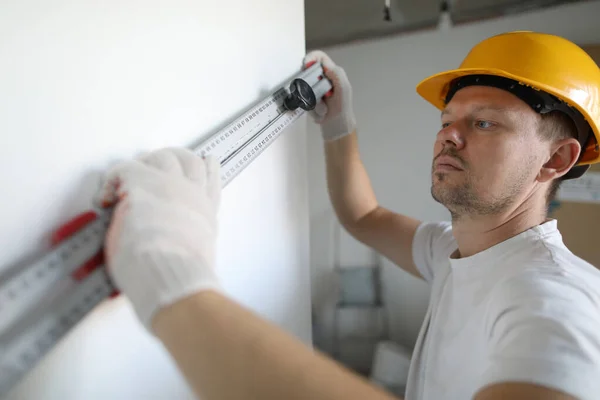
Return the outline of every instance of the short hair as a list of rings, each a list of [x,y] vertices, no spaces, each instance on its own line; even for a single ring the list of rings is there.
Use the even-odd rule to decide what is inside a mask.
[[[552,141],[560,140],[568,138],[578,138],[578,133],[575,124],[571,118],[561,111],[552,111],[545,114],[541,114],[541,118],[538,124],[538,133],[545,139]],[[546,199],[546,206],[547,209],[556,196],[562,182],[563,182],[562,178],[556,178],[551,182]]]

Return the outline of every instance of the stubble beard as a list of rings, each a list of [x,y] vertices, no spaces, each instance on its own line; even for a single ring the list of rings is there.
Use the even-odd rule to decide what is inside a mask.
[[[432,172],[431,196],[438,202],[446,207],[451,214],[452,220],[456,221],[463,217],[485,216],[496,215],[503,212],[512,205],[521,188],[523,181],[520,177],[514,177],[518,179],[510,179],[511,183],[507,185],[502,195],[491,199],[482,199],[475,189],[475,183],[473,178],[466,170],[455,173],[466,175],[465,179],[459,184],[454,184],[450,182],[451,178],[448,173],[440,172]]]

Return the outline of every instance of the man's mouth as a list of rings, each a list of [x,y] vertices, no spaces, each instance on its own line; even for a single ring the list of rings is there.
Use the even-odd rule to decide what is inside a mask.
[[[435,162],[434,167],[434,171],[462,171],[463,169],[459,161],[453,157],[445,155],[438,157]]]

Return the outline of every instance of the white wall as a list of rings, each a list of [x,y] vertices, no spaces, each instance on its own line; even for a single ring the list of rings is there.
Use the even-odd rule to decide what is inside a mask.
[[[102,172],[115,161],[163,146],[192,145],[299,71],[304,53],[304,1],[176,0],[67,1],[17,0],[0,2],[0,186],[4,195],[0,209],[0,265],[2,269],[46,248],[50,232],[75,215],[88,208]],[[223,191],[217,271],[230,295],[309,344],[311,340],[310,320],[309,241],[305,122],[303,117]],[[20,384],[9,399],[190,399],[192,394],[159,344],[140,328],[124,298],[100,306]]]
[[[535,30],[562,35],[580,44],[600,43],[600,1],[565,6],[534,13],[487,21],[467,26],[456,27],[447,32],[423,32],[325,49],[336,63],[345,68],[353,87],[355,109],[357,117],[360,152],[380,203],[396,211],[427,220],[449,219],[449,215],[444,208],[432,200],[430,193],[430,169],[434,140],[439,127],[439,111],[424,101],[415,91],[415,85],[429,75],[443,70],[457,67],[473,45],[491,35],[512,30]],[[329,290],[333,246],[331,240],[331,208],[326,192],[322,144],[317,126],[309,123],[309,161],[311,236],[311,264],[313,271],[313,306],[317,311],[319,328],[325,331],[325,340],[318,336],[318,345],[328,348],[331,329],[331,309],[335,294]],[[428,286],[384,260],[384,283],[390,310],[393,339],[410,348],[414,345],[425,312],[428,299]],[[342,266],[371,259],[370,250],[360,246],[354,241],[346,239],[341,256]]]

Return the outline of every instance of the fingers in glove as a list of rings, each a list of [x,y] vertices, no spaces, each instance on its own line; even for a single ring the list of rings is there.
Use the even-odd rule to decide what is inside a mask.
[[[137,158],[139,161],[169,174],[184,175],[184,170],[181,158],[178,153],[179,149],[171,148],[163,148],[149,153]]]
[[[201,156],[186,148],[173,148],[173,152],[177,157],[182,167],[183,173],[188,179],[201,186],[206,185],[207,179],[207,168],[204,161]]]
[[[124,196],[124,193],[120,190],[122,181],[119,171],[127,166],[122,163],[109,170],[109,171],[101,182],[99,188],[93,197],[92,202],[96,207],[103,208],[111,207],[115,205],[119,199],[120,196]],[[131,163],[137,161],[129,161],[127,164]]]
[[[107,176],[107,183],[106,187],[108,196],[110,196],[113,202],[126,195],[128,189],[132,181],[139,180],[138,176],[142,175],[142,171],[148,169],[148,166],[137,160],[133,160],[119,164],[110,170]]]
[[[114,201],[111,197],[111,193],[107,191],[106,187],[107,185],[106,181],[102,180],[100,183],[98,188],[92,198],[92,203],[94,207],[99,208],[105,208],[110,207],[111,203],[111,199],[114,203]]]
[[[165,148],[154,151],[145,153],[132,160],[121,162],[109,170],[100,189],[94,199],[94,203],[102,207],[114,205],[118,199],[126,194],[130,182],[135,182],[140,183],[150,179],[151,174],[161,172],[172,175],[183,176],[185,173],[181,155],[183,149],[168,148]]]
[[[344,89],[342,88],[347,88],[350,84],[346,73],[344,69],[340,66],[336,66],[330,70],[324,72],[324,75],[332,81],[334,92],[334,96],[336,89],[339,91]]]
[[[160,150],[159,151],[145,152],[134,159],[121,162],[109,169],[101,183],[99,189],[92,199],[93,204],[98,207],[104,208],[114,206],[118,200],[126,194],[126,190],[124,187],[124,180],[131,176],[132,172],[144,168],[148,168],[152,166],[158,169],[166,168],[167,170],[176,168],[171,157]]]
[[[333,69],[336,65],[330,57],[324,52],[320,50],[315,50],[310,52],[305,56],[304,61],[304,65],[314,61],[321,63],[325,70]]]
[[[320,100],[316,105],[314,109],[310,111],[310,113],[315,122],[320,122],[324,119],[327,114],[328,110],[328,108],[325,102],[326,101]]]
[[[190,180],[199,185],[206,187],[206,192],[208,196],[214,200],[217,205],[220,201],[221,189],[222,189],[220,169],[220,163],[217,157],[213,155],[208,155],[203,158],[188,149],[178,148],[173,150],[179,158],[185,174]]]
[[[220,194],[220,165],[217,159],[209,156],[208,162],[187,148],[165,148],[144,155],[133,160],[123,162],[110,169],[100,189],[94,199],[94,203],[102,207],[112,206],[121,198],[125,197],[133,187],[138,187],[161,197],[169,197],[169,191],[165,191],[162,186],[164,182],[162,178],[172,179],[183,178],[192,184],[207,189],[209,197],[218,198]]]

